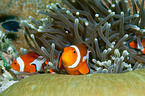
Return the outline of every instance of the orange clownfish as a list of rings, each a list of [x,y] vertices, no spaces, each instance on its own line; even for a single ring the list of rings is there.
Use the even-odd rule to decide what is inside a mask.
[[[69,47],[65,47],[63,52],[61,56],[60,57],[58,67],[57,65],[58,69],[63,70],[61,69],[65,69],[66,70],[68,74],[73,75],[75,75],[86,74],[90,72],[90,67],[88,66],[89,56],[90,51],[88,50],[86,45],[82,44],[76,44],[78,45],[73,45]]]
[[[40,60],[41,59],[37,56],[39,55],[34,52],[29,52],[28,54],[24,55],[21,56],[17,58],[12,62],[11,66],[14,70],[22,72],[26,72],[31,73],[41,71],[43,71],[44,66],[48,65],[48,61],[45,59],[40,58],[42,59]]]
[[[130,47],[135,49],[139,49],[138,46],[138,45],[137,41],[130,41],[129,44]],[[144,50],[142,50],[142,53],[145,54],[145,39],[144,37],[141,41],[142,47],[143,45]]]

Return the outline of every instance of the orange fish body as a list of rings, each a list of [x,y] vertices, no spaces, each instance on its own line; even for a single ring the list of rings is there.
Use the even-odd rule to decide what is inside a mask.
[[[135,49],[139,49],[138,46],[137,41],[130,41],[129,44],[130,47]],[[145,53],[145,39],[144,37],[141,41],[141,43],[144,49],[142,52],[144,55]]]
[[[43,61],[36,59],[38,58],[38,54],[37,54],[34,52],[29,52],[28,54],[24,55],[21,56],[17,58],[12,62],[11,66],[14,70],[22,72],[26,72],[31,73],[39,71],[42,71],[43,68],[41,67],[44,66],[43,64],[47,65],[48,63],[47,60],[43,59],[41,60]],[[47,61],[47,64],[44,63],[46,63]]]
[[[59,60],[58,69],[63,70],[61,69],[65,69],[66,70],[68,74],[73,75],[75,75],[86,74],[90,72],[90,69],[88,65],[89,53],[90,51],[87,50],[87,46],[83,44],[76,44],[78,45],[73,45],[69,47],[65,47],[64,50],[64,51],[61,56]]]

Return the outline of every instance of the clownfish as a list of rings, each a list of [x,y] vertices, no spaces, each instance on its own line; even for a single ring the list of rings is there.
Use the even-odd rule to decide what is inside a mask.
[[[138,47],[138,45],[137,41],[130,41],[129,43],[129,47],[136,49],[140,49]],[[144,50],[142,50],[142,53],[145,54],[145,39],[144,37],[141,41],[142,47],[143,45]]]
[[[69,47],[65,47],[64,50],[59,59],[59,62],[57,68],[61,70],[64,69],[66,70],[68,74],[73,75],[75,75],[86,74],[90,72],[90,67],[88,66],[89,56],[90,51],[88,50],[86,45],[82,44],[76,44],[78,45],[73,45]]]
[[[48,65],[48,61],[45,59],[40,58],[42,59],[40,59],[38,54],[37,54],[34,52],[29,52],[28,54],[24,55],[21,56],[17,58],[12,62],[11,67],[15,70],[21,72],[26,72],[31,73],[40,71],[44,71],[44,69],[43,68]]]

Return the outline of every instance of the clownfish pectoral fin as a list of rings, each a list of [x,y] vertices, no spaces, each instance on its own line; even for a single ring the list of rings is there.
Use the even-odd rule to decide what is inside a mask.
[[[25,72],[27,72],[32,73],[37,72],[36,66],[35,65],[31,65],[30,67],[25,70]]]
[[[57,68],[61,70],[65,68],[64,67],[62,63],[62,58],[60,56],[59,62]]]
[[[142,49],[142,53],[145,54],[145,47],[143,51]]]
[[[83,65],[79,68],[79,72],[82,74],[86,74],[90,72],[90,70],[88,64],[86,63],[86,59],[82,64]]]

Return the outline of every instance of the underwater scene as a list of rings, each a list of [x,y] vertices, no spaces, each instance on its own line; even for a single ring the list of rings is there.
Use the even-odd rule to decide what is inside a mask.
[[[145,45],[145,0],[0,0],[0,51],[0,96],[72,96],[145,96]]]

